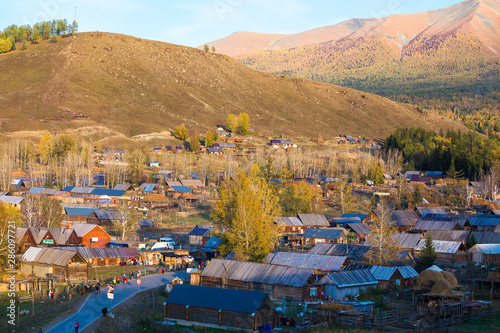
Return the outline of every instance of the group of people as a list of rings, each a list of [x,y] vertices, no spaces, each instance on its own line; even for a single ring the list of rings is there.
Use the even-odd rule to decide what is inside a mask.
[[[119,283],[121,282],[125,284],[128,282],[128,278],[124,273],[123,276],[121,276],[119,275],[118,277],[114,276],[112,282],[113,280],[113,285],[121,284]]]

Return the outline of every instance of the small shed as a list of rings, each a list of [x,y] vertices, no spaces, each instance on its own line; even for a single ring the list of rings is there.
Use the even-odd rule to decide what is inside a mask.
[[[437,263],[448,264],[454,264],[458,265],[465,264],[467,260],[467,254],[465,251],[465,246],[460,242],[459,242],[432,240],[437,255],[436,260]],[[419,255],[425,244],[426,239],[422,239],[415,248],[415,254],[418,259]]]
[[[414,280],[418,275],[418,274],[413,267],[409,266],[390,267],[384,266],[371,266],[370,271],[376,279],[377,279],[378,283],[377,287],[382,289],[397,288],[405,288],[410,287],[414,284]]]
[[[88,266],[86,261],[81,255],[74,251],[63,250],[55,248],[50,248],[30,247],[23,255],[20,260],[20,271],[24,274],[45,277],[49,274],[60,274],[66,278],[75,281],[83,281],[88,279]]]
[[[210,238],[210,229],[196,226],[195,228],[188,233],[189,245],[192,246],[203,246]]]
[[[279,218],[275,218],[276,224],[278,225],[282,232],[287,233],[295,233],[302,234],[304,231],[304,226],[301,220],[297,217],[277,217]]]
[[[140,229],[147,229],[154,228],[155,226],[155,224],[153,220],[149,219],[138,219],[137,222],[139,226]]]
[[[164,314],[165,318],[202,326],[209,325],[210,327],[219,326],[228,327],[232,329],[250,331],[271,331],[274,326],[275,320],[274,306],[266,293],[247,291],[178,284],[175,286],[165,302]]]
[[[475,263],[490,264],[500,264],[500,244],[475,244],[468,252],[468,256],[470,261]]]
[[[371,273],[368,269],[360,269],[358,270],[352,270],[326,274],[318,283],[319,285],[323,285],[325,294],[333,300],[341,299],[347,296],[353,296],[358,294],[361,292],[371,288],[376,289],[378,281]]]

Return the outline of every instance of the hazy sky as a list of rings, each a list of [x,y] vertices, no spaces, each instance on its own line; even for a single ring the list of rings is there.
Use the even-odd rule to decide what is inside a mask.
[[[350,18],[374,18],[397,14],[414,13],[444,7],[461,2],[457,0],[323,0],[186,0],[182,1],[162,0],[16,0],[2,2],[0,14],[0,30],[11,24],[23,25],[50,19],[65,18],[72,23],[77,5],[76,16],[80,32],[97,30],[125,34],[143,38],[157,40],[194,47],[227,36],[236,31],[248,31],[274,33],[295,33],[327,25],[332,25]]]

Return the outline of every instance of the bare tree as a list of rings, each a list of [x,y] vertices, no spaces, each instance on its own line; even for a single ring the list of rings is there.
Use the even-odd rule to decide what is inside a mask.
[[[133,214],[131,209],[126,202],[121,202],[116,208],[117,220],[112,221],[117,232],[121,233],[122,240],[125,239],[125,235],[130,231],[135,221]]]
[[[43,227],[43,223],[41,202],[37,197],[27,196],[23,201],[21,207],[21,217],[24,222],[26,227],[31,228],[38,228]]]
[[[57,200],[49,197],[45,197],[41,199],[41,203],[42,217],[45,222],[45,225],[49,228],[56,227],[60,227],[63,215],[62,207]]]
[[[481,177],[481,182],[483,186],[483,194],[485,198],[492,199],[496,199],[499,193],[500,177],[500,163],[496,163],[495,165],[491,167],[489,171]]]

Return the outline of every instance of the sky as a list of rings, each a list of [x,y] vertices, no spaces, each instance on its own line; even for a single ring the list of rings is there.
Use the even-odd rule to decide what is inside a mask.
[[[188,0],[181,1],[162,0],[18,0],[14,1],[2,1],[0,16],[0,30],[12,24],[23,25],[48,20],[65,18],[70,22],[74,21],[76,5],[76,20],[79,25],[79,32],[98,31],[120,33],[138,37],[194,47],[225,37],[237,31],[246,31],[283,34],[296,33],[328,25],[333,25],[351,18],[379,18],[394,14],[407,14],[441,8],[461,2],[457,0],[310,0]]]

